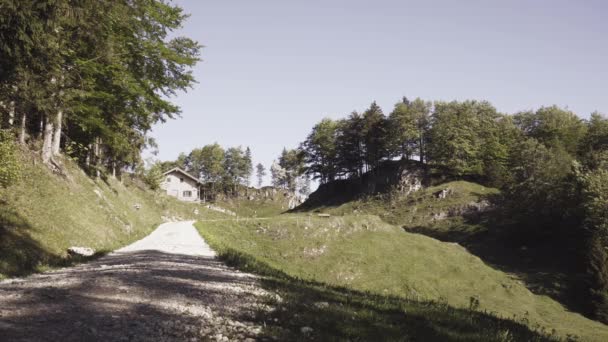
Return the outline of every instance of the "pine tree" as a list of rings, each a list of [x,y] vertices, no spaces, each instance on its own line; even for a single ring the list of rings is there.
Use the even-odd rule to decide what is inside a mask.
[[[263,183],[263,179],[265,175],[266,177],[266,171],[264,167],[261,163],[258,163],[256,166],[256,172],[258,183],[258,188],[261,188]]]

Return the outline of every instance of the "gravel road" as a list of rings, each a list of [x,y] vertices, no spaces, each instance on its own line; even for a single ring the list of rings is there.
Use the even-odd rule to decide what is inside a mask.
[[[228,267],[214,258],[215,254],[204,241],[190,222],[165,223],[147,237],[115,252],[89,263],[19,279],[12,279],[0,282],[0,341],[189,341],[212,340],[223,341],[264,339],[259,317],[261,313],[273,309],[263,304],[270,294],[260,287],[256,276],[240,272]]]

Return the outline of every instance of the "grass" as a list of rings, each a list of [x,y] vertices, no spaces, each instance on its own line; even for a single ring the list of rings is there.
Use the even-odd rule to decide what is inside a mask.
[[[478,184],[465,181],[454,181],[426,188],[408,195],[403,195],[392,193],[356,200],[337,206],[316,207],[316,211],[330,213],[336,215],[344,215],[362,213],[376,215],[391,224],[401,226],[407,229],[413,229],[423,227],[427,227],[437,230],[453,229],[454,222],[461,222],[461,216],[459,212],[467,209],[470,204],[486,201],[500,192],[496,189],[487,187]],[[438,193],[443,190],[449,190],[447,197],[439,200]],[[438,218],[443,212],[447,217]],[[477,229],[471,225],[467,229]]]
[[[284,274],[289,278],[312,282],[322,298],[325,287],[333,289],[345,288],[356,292],[359,299],[364,301],[368,294],[374,298],[368,305],[379,311],[378,301],[391,302],[395,297],[412,305],[424,306],[426,302],[441,303],[455,311],[452,323],[448,318],[444,328],[454,333],[454,339],[474,340],[461,334],[456,327],[465,324],[458,316],[473,305],[476,309],[494,316],[527,323],[533,330],[553,331],[562,338],[573,338],[577,336],[584,340],[599,341],[608,340],[608,327],[577,314],[568,312],[560,304],[545,296],[534,295],[519,280],[488,266],[461,246],[442,242],[425,236],[406,232],[372,215],[352,214],[339,217],[324,218],[304,215],[284,215],[268,220],[249,220],[196,223],[199,230],[212,246],[229,259],[230,254],[246,255],[245,262],[240,262],[241,267],[247,268],[249,264],[260,264],[276,273]],[[442,317],[440,313],[429,312],[420,314],[431,326],[435,315]],[[477,326],[477,330],[494,331],[493,340],[499,339],[499,330],[488,326]],[[287,280],[287,286],[307,286]],[[529,340],[519,335],[512,340]],[[379,320],[391,320],[383,315]],[[417,334],[408,330],[408,334]]]
[[[64,161],[64,177],[54,173],[38,162],[36,157],[28,152],[22,152],[21,157],[23,176],[20,181],[6,188],[0,188],[0,278],[24,275],[33,272],[44,270],[49,267],[69,265],[76,260],[67,256],[66,249],[71,246],[84,246],[94,248],[99,255],[126,245],[147,235],[164,220],[162,216],[168,217],[198,219],[215,217],[221,214],[200,209],[198,215],[194,215],[195,205],[178,202],[171,198],[151,191],[126,178],[124,183],[111,179],[91,179],[69,160]]]
[[[266,217],[278,215],[288,210],[288,204],[282,195],[278,195],[282,198],[270,199],[254,199],[250,200],[246,198],[232,198],[220,201],[212,203],[218,206],[229,210],[235,213],[240,217]]]
[[[585,314],[589,314],[584,296],[585,274],[577,257],[578,252],[558,241],[553,241],[547,237],[522,239],[522,234],[514,233],[514,227],[505,225],[502,218],[491,208],[485,212],[477,212],[471,209],[471,205],[477,203],[497,203],[496,198],[500,191],[496,189],[465,181],[454,181],[423,189],[406,196],[393,194],[365,198],[335,206],[320,207],[316,210],[336,215],[369,214],[376,215],[384,221],[402,228],[407,231],[423,234],[445,242],[455,242],[467,248],[467,250],[495,268],[516,276],[524,282],[527,288],[537,294],[547,295],[563,304],[570,310]],[[437,195],[443,190],[448,190],[447,197],[440,199]]]
[[[393,296],[381,295],[299,279],[288,275],[255,257],[237,251],[214,242],[213,246],[221,251],[219,256],[230,265],[264,275],[261,281],[262,286],[278,295],[267,297],[266,303],[275,309],[270,312],[261,312],[257,320],[265,326],[264,334],[274,340],[369,341],[531,341],[557,341],[556,337],[543,332],[530,330],[524,323],[499,318],[475,310],[474,306],[464,309],[458,309],[439,301],[418,302]],[[310,333],[302,334],[303,327],[313,328]]]

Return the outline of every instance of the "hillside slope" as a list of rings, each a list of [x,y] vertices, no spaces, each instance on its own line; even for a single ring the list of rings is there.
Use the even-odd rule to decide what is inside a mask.
[[[15,276],[43,269],[49,266],[64,265],[70,261],[65,250],[71,246],[85,246],[90,247],[101,253],[113,250],[145,236],[164,220],[172,217],[189,218],[200,218],[220,215],[200,208],[198,215],[194,215],[194,205],[181,203],[171,198],[151,191],[126,177],[123,182],[113,179],[91,179],[70,160],[62,160],[63,168],[62,175],[53,172],[38,162],[37,157],[24,150],[21,154],[21,161],[23,172],[21,180],[6,188],[0,188],[0,277]]]
[[[375,216],[356,214],[339,217],[323,218],[305,215],[283,215],[270,220],[242,220],[238,222],[200,222],[197,226],[211,246],[230,255],[231,251],[248,255],[272,268],[295,278],[318,282],[330,286],[368,292],[386,297],[388,301],[393,296],[416,302],[434,301],[458,308],[471,308],[524,323],[532,328],[554,333],[563,338],[577,336],[585,341],[608,341],[608,326],[569,311],[557,302],[548,297],[532,294],[520,280],[491,267],[459,245],[442,242],[422,235],[405,232],[400,228],[387,224]],[[452,325],[459,319],[454,316]],[[478,329],[488,328],[480,325]]]

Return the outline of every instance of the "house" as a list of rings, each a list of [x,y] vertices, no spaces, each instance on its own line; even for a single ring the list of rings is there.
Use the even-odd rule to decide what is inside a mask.
[[[200,190],[201,182],[195,177],[180,168],[173,168],[163,174],[164,178],[160,185],[161,189],[165,190],[167,194],[176,198],[182,201],[189,201],[191,202],[198,201],[200,197]]]

